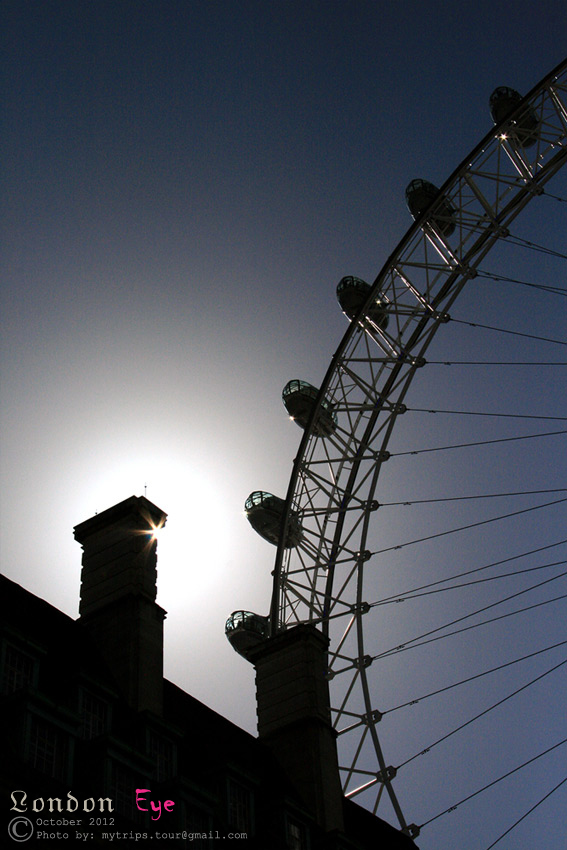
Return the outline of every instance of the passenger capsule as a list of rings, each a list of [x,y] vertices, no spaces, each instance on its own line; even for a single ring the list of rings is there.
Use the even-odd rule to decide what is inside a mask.
[[[413,218],[417,220],[430,206],[437,199],[442,199],[436,205],[431,220],[443,235],[448,236],[452,234],[456,227],[455,210],[448,200],[442,196],[439,189],[429,182],[422,179],[415,179],[408,184],[405,194],[408,208]]]
[[[282,392],[282,400],[290,417],[303,429],[307,427],[319,392],[317,388],[303,380],[293,379],[286,384]],[[328,399],[324,398],[321,403],[313,425],[313,434],[322,437],[330,436],[336,429],[338,420],[331,403]]]
[[[351,320],[354,318],[367,300],[371,291],[371,286],[363,280],[354,276],[344,276],[337,286],[336,294],[340,305],[346,316]],[[387,312],[387,303],[377,298],[368,311],[367,316],[377,327],[384,329],[387,327],[389,318]]]
[[[226,622],[225,627],[225,634],[228,640],[235,651],[246,658],[250,649],[264,641],[268,635],[269,618],[251,612],[239,610],[232,613]]]
[[[533,107],[527,106],[517,116],[504,127],[504,134],[516,138],[525,148],[533,145],[537,139],[540,122]],[[516,90],[506,87],[497,87],[491,95],[489,105],[492,118],[497,125],[505,121],[508,116],[512,114],[522,100],[522,96]]]
[[[269,493],[262,491],[253,491],[245,502],[245,511],[247,519],[258,534],[272,544],[277,545],[279,541],[282,519],[285,509],[285,501]],[[289,548],[297,546],[302,537],[302,530],[297,513],[291,512],[284,547]]]

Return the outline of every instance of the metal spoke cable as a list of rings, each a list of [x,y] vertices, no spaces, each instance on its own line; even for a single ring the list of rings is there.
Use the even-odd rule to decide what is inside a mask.
[[[397,604],[427,596],[454,590],[458,590],[480,584],[507,578],[515,578],[522,575],[564,565],[567,561],[561,560],[533,567],[488,577],[450,585],[445,587],[435,587],[435,585],[444,583],[451,579],[445,579],[431,584],[432,589],[420,591],[409,591],[394,596],[368,603],[367,609],[392,604]],[[351,617],[356,610],[356,606],[349,605],[344,610],[328,615],[312,619],[314,625],[347,616]],[[486,568],[480,567],[461,575],[470,574]],[[307,585],[292,583],[297,587],[308,590]],[[337,599],[334,603],[346,605]]]
[[[507,835],[527,817],[540,805],[544,802],[567,781],[567,777],[565,777],[549,792],[533,806],[521,817],[491,844],[485,850],[491,850]]]
[[[567,501],[567,497],[542,504],[479,521],[455,528],[402,543],[391,546],[371,552],[371,556],[401,549],[413,545],[452,534],[478,527],[533,511],[552,506]]]
[[[447,586],[416,592],[411,591],[406,594],[392,597],[369,604],[369,607],[376,607],[388,604],[394,604],[413,600],[421,597],[464,588],[505,578],[515,577],[529,573],[562,565],[567,562],[564,560],[533,567],[527,568],[484,578],[476,579]]]
[[[567,255],[565,254],[547,247],[530,241],[512,234],[509,234],[507,238],[508,244],[513,244],[517,246],[524,247],[534,251],[548,255],[557,257],[561,259],[567,259]]]
[[[440,409],[411,408],[407,407],[405,412],[414,412],[432,414],[441,414],[486,417],[523,419],[552,420],[567,421],[567,417],[551,416],[542,416],[527,414],[493,413],[489,412],[467,411]]]
[[[482,279],[489,280],[496,282],[501,282],[512,283],[535,289],[550,294],[555,294],[563,296],[567,296],[567,288],[536,283],[513,278],[495,273],[486,272],[481,270],[478,270],[476,275]]]
[[[447,809],[439,813],[419,826],[421,830],[442,816],[455,810],[461,805],[477,796],[498,783],[521,770],[554,750],[567,743],[567,738],[550,747],[536,756],[528,760],[522,764],[504,774],[461,800]]]
[[[529,687],[564,665],[567,661],[564,660],[539,676],[533,679],[483,711],[440,738],[428,747],[403,762],[398,768],[405,766],[419,756],[428,752],[435,746],[446,740],[499,706],[503,704]],[[480,496],[468,496],[439,499],[415,500],[407,502],[401,502],[383,503],[379,506],[393,506],[423,504],[446,501],[469,500],[477,498],[491,498],[499,496],[503,496],[510,497],[514,495],[532,495],[532,493],[526,492],[524,493],[514,493],[488,494]],[[544,286],[528,282],[496,275],[490,275],[480,272],[481,276],[496,280],[500,280],[532,288],[537,289],[548,294],[562,295],[563,296],[567,295],[567,290],[557,287]],[[456,361],[449,362],[433,363],[429,361],[429,365],[492,365],[536,366],[535,365],[548,367],[553,366],[565,366],[567,363],[539,363],[523,362],[519,363],[515,362],[498,363],[494,362],[489,363],[477,361],[462,361],[457,363]],[[409,705],[414,705],[422,700],[434,695],[442,693],[448,690],[473,679],[479,678],[491,672],[494,672],[517,662],[518,661],[505,664],[460,682],[438,690],[412,701],[395,707],[382,714],[388,713]],[[472,327],[480,327],[487,330],[491,330],[526,338],[535,339],[556,344],[565,345],[565,342],[558,340],[535,336],[497,328],[490,326],[456,320],[462,324],[467,324]],[[506,774],[453,806],[445,812],[443,812],[426,822],[423,826],[427,825],[445,813],[452,811],[460,805],[508,776],[531,763],[536,759],[532,759],[507,774]],[[566,781],[565,779],[558,785],[535,806],[521,818],[495,842],[491,844],[489,850],[493,847],[532,811]],[[542,246],[537,246],[533,243],[529,243],[525,240],[513,240],[518,244],[552,255],[567,258],[563,255],[545,248]],[[509,418],[525,418],[512,414],[500,414]],[[524,438],[505,438],[502,442],[518,439]],[[558,420],[564,421],[565,417],[549,417]],[[492,441],[481,442],[476,445],[488,444],[492,443]],[[528,438],[531,439],[541,435],[530,435]],[[540,653],[538,652],[525,657],[531,657]],[[468,415],[483,415],[470,412]],[[535,757],[539,758],[550,750]],[[436,411],[427,411],[423,410],[419,412],[438,412]],[[564,645],[567,641],[565,641],[557,646]],[[532,416],[528,418],[541,418]],[[410,452],[403,454],[414,454]],[[466,582],[463,586],[468,586]],[[549,433],[544,436],[552,435]],[[442,589],[451,589],[446,587]],[[451,411],[443,411],[448,413]],[[464,445],[458,447],[466,447]],[[565,576],[565,573],[560,574]],[[487,606],[490,608],[494,606]]]
[[[494,602],[475,610],[424,633],[415,638],[413,638],[402,645],[405,648],[430,636],[437,633],[477,615],[483,613],[504,603],[537,589],[566,575],[567,571],[564,572],[516,592]],[[377,657],[389,654],[393,650],[389,650]],[[482,621],[479,625],[484,625],[487,621]],[[398,650],[399,646],[394,649]],[[455,632],[450,633],[455,635]]]
[[[548,367],[567,366],[567,361],[560,362],[524,361],[456,361],[427,361],[427,365],[434,366],[460,366],[464,365],[469,366],[520,366],[525,367],[527,366]]]
[[[440,694],[483,677],[499,671],[553,650],[559,647],[567,645],[567,639],[557,643],[510,661],[504,663],[436,690],[428,693],[418,698],[406,702],[380,712],[382,716],[404,708],[413,706],[429,698]],[[542,674],[533,679],[532,682],[538,681],[545,676],[567,663],[567,657]],[[410,761],[425,752],[424,749],[397,767],[402,767]],[[494,704],[491,708],[500,704],[510,698],[514,694],[509,694],[505,698]],[[427,751],[433,747],[437,742],[427,747]],[[528,684],[519,689],[523,690]],[[490,708],[484,711],[483,714],[490,710]],[[467,721],[466,725],[473,721]],[[452,733],[444,737],[449,737]],[[446,738],[442,738],[438,740],[443,740]]]
[[[413,639],[406,644],[402,644],[378,655],[372,657],[373,661],[393,655],[398,653],[416,648],[450,637],[503,620],[518,614],[524,613],[567,598],[567,594],[563,594],[523,608],[517,609],[511,612],[488,619],[479,623],[461,628],[448,633],[414,643],[417,639]]]
[[[377,605],[392,601],[409,594],[416,594],[421,591],[425,591],[452,580],[464,577],[511,562],[563,545],[567,542],[567,538],[556,542],[503,559],[478,567],[468,570],[445,579],[441,579],[409,590],[395,596],[388,597],[373,604]],[[562,563],[562,561],[558,561],[557,564]]]
[[[377,660],[409,649],[413,649],[449,637],[502,620],[520,613],[524,613],[562,599],[567,598],[567,593],[507,613],[487,620],[431,638],[429,636],[442,631],[452,625],[456,624],[516,597],[539,587],[549,582],[554,581],[566,575],[566,572],[510,596],[490,605],[472,612],[451,622],[447,623],[382,653],[373,656],[372,660]]]
[[[506,497],[567,492],[567,488],[557,488],[553,489],[507,492],[462,496],[409,500],[411,501],[385,502],[380,502],[378,508],[397,506],[413,506],[421,504],[429,504],[442,502],[465,501],[488,499]]]
[[[475,328],[479,328],[493,331],[501,333],[539,341],[542,342],[547,342],[563,346],[567,346],[567,342],[566,341],[549,338],[496,327],[479,323],[471,322],[451,317],[451,321],[460,324]]]
[[[433,452],[489,445],[499,443],[533,439],[544,437],[561,435],[567,433],[567,430],[559,430],[561,431],[543,432],[543,433],[487,440],[470,442],[458,444],[399,452],[392,452],[389,457],[399,457]]]
[[[545,190],[541,194],[546,197],[557,201],[563,203],[567,203],[567,198],[564,198],[560,196],[550,193]]]
[[[517,695],[555,671],[567,663],[567,659],[564,659],[556,665],[523,685],[501,699],[494,703],[484,710],[458,726],[403,762],[396,768],[399,770],[417,758],[427,754],[435,747],[486,715],[512,698]],[[501,668],[493,668],[496,670],[501,669],[508,665],[502,665]],[[441,693],[449,688],[438,691],[437,693]],[[408,703],[409,706],[415,703]],[[478,674],[481,676],[487,674]]]

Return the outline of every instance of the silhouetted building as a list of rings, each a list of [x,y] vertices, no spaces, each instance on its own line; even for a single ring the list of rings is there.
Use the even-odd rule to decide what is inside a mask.
[[[5,577],[0,577],[2,608],[2,790],[15,838],[22,840],[27,828],[42,832],[42,847],[65,847],[58,832],[79,843],[78,833],[90,833],[89,844],[108,844],[112,833],[122,847],[141,845],[138,836],[167,835],[167,847],[218,848],[224,846],[273,850],[402,850],[416,847],[411,839],[341,795],[334,736],[330,725],[327,687],[324,676],[325,638],[313,627],[298,627],[255,648],[250,657],[256,667],[259,738],[250,735],[163,678],[163,610],[156,602],[156,543],[150,531],[165,524],[166,515],[144,497],[132,497],[75,527],[75,536],[83,548],[80,617],[75,621]]]

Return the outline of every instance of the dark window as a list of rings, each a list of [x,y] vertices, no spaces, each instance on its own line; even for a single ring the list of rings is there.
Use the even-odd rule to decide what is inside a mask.
[[[289,850],[307,850],[308,846],[308,835],[306,826],[294,819],[288,817],[287,822],[287,846]]]
[[[10,644],[5,644],[4,653],[2,677],[2,689],[4,693],[13,693],[27,686],[32,685],[34,681],[35,665],[35,659]]]
[[[132,821],[138,822],[142,820],[143,813],[136,807],[136,788],[151,788],[147,780],[125,765],[113,760],[111,766],[110,796],[114,801],[116,812]],[[148,796],[146,793],[146,801],[143,805],[149,809]]]
[[[108,730],[108,723],[109,707],[106,701],[86,691],[81,691],[81,701],[80,712],[82,728],[82,737],[88,740],[101,736]]]
[[[229,826],[236,831],[252,835],[253,817],[252,807],[253,803],[251,789],[232,779],[229,779],[228,786],[228,814]]]
[[[187,805],[186,809],[185,826],[186,832],[192,836],[191,840],[186,844],[194,850],[206,850],[214,845],[215,842],[209,838],[209,833],[211,829],[209,814],[196,806],[191,805]]]
[[[162,782],[171,778],[175,772],[175,763],[174,765],[175,751],[174,744],[168,739],[150,730],[149,735],[149,753],[154,764],[154,777],[157,781]]]
[[[32,714],[30,723],[29,759],[33,767],[39,771],[53,778],[63,780],[67,779],[68,755],[68,736],[61,730],[40,718]]]

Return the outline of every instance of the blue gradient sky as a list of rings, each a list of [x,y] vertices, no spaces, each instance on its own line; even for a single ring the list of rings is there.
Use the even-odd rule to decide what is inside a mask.
[[[224,620],[237,607],[267,611],[274,552],[250,530],[242,514],[245,497],[258,487],[283,495],[301,432],[286,417],[279,395],[288,378],[302,377],[317,385],[346,327],[333,291],[344,273],[372,280],[411,222],[404,203],[404,186],[418,175],[440,185],[489,129],[488,96],[498,84],[526,92],[563,59],[567,38],[566,6],[558,0],[503,2],[337,2],[118,0],[20,2],[5,0],[2,16],[4,66],[1,473],[2,570],[73,617],[78,613],[80,550],[71,533],[76,524],[132,494],[146,494],[170,515],[159,546],[159,601],[167,611],[165,664],[167,677],[249,730],[255,729],[253,672],[224,641]],[[458,373],[448,402],[447,374],[438,369],[416,388],[415,404],[499,410],[503,382],[533,409],[556,415],[563,385],[556,373],[524,390],[525,374]],[[481,284],[462,298],[462,313],[530,332],[538,315],[548,336],[564,338],[565,312],[529,293]],[[476,460],[462,459],[474,478],[466,485],[449,458],[411,470],[401,459],[384,480],[389,497],[426,498],[433,492],[469,493],[498,488],[498,475],[483,478]],[[548,789],[549,775],[540,764],[535,789],[506,790],[467,822],[432,828],[418,843],[425,850],[452,850],[457,827],[460,847],[483,850],[500,832],[491,815],[525,792],[528,807]],[[565,470],[556,437],[529,454],[482,456],[493,474],[508,460],[515,489],[562,486]],[[489,553],[486,539],[464,542],[463,562],[510,551],[511,540],[527,550],[544,523],[558,540],[561,521],[558,509],[505,534]],[[502,267],[528,279],[564,280],[564,265],[540,255],[508,256],[503,248]],[[565,228],[549,205],[536,222],[529,209],[517,232],[558,249],[565,249]],[[400,430],[400,446],[436,445],[448,439],[432,421],[413,420]],[[428,774],[427,785],[450,786],[448,763],[462,772],[475,760],[476,745],[469,741]],[[470,329],[449,327],[439,353],[464,360],[478,342]],[[537,814],[548,826],[545,850],[563,850],[564,835],[551,826],[566,794]],[[425,805],[423,783],[409,790],[408,817],[420,823],[435,812],[436,802]],[[386,521],[392,540],[406,533],[406,518]],[[489,338],[479,347],[503,355],[509,342]],[[483,782],[499,774],[500,763],[478,769]],[[510,848],[535,843],[527,826],[520,844],[500,844]],[[419,521],[427,529],[437,522],[432,508]],[[496,735],[515,727],[516,717],[506,716]],[[417,558],[404,563],[411,586]],[[561,359],[561,352],[545,350],[544,359]],[[560,726],[559,704],[548,722]],[[412,736],[410,719],[399,736]],[[564,175],[557,194],[567,195]]]

